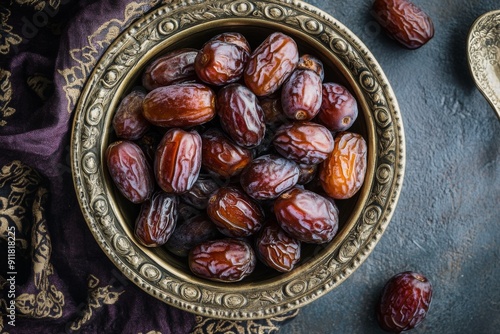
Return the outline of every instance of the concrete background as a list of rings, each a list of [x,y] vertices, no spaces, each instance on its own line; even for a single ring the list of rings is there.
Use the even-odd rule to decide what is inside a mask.
[[[391,276],[405,270],[420,271],[430,279],[434,287],[434,298],[427,318],[413,333],[499,333],[500,326],[500,122],[489,105],[474,85],[466,60],[466,39],[469,28],[477,17],[488,11],[500,8],[498,0],[479,1],[449,0],[438,1],[418,0],[413,1],[430,15],[435,25],[435,37],[419,50],[408,51],[383,34],[369,13],[372,0],[344,1],[336,0],[318,1],[310,0],[309,3],[325,11],[343,23],[365,43],[383,68],[396,94],[401,110],[406,136],[406,170],[403,189],[391,223],[373,252],[360,268],[336,289],[302,309],[297,318],[282,327],[280,333],[295,334],[358,333],[383,333],[377,325],[374,309],[382,287]]]

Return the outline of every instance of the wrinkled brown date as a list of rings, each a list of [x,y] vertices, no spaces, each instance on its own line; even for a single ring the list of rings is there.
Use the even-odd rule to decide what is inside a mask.
[[[260,230],[264,221],[264,214],[259,205],[243,192],[236,188],[232,187],[221,187],[210,197],[207,208],[207,214],[217,227],[224,235],[232,237],[245,237],[251,235]]]
[[[331,241],[338,231],[338,224],[339,222],[338,211],[333,202],[322,196],[314,192],[298,188],[294,188],[285,192],[277,198],[274,204],[274,211],[277,220],[282,229],[292,236],[306,243],[315,243],[319,244]]]
[[[247,87],[257,96],[263,96],[271,94],[279,89],[296,67],[299,60],[299,55],[298,48],[295,42],[291,37],[279,32],[275,32],[270,35],[255,49],[251,55],[244,72],[244,81]]]
[[[184,257],[188,256],[190,249],[200,243],[219,238],[222,236],[212,221],[206,215],[198,215],[178,225],[165,245],[168,250],[176,255]]]
[[[275,129],[285,123],[290,121],[284,114],[282,105],[281,100],[281,94],[276,93],[271,95],[260,98],[259,101],[264,113],[264,120],[267,127],[266,131]]]
[[[201,210],[206,209],[210,197],[219,187],[219,183],[209,177],[200,175],[196,181],[191,188],[185,193],[181,195],[181,199],[186,203],[192,206],[197,209]]]
[[[415,272],[407,271],[395,275],[386,283],[376,309],[377,318],[378,322],[382,329],[389,332],[398,333],[410,330],[419,325],[425,318],[429,310],[432,299],[432,286],[429,280],[422,274]]]
[[[251,53],[251,49],[249,44],[246,38],[242,34],[235,32],[225,32],[211,38],[212,41],[219,41],[236,45],[244,50],[249,54]]]
[[[176,196],[167,194],[161,191],[153,193],[152,197],[141,205],[141,209],[135,223],[135,235],[141,244],[147,247],[157,247],[165,244],[173,233],[177,222],[178,214],[178,200]]]
[[[215,115],[215,93],[208,87],[202,84],[192,83],[185,83],[183,84],[175,84],[154,89],[146,95],[143,105],[143,114],[146,119],[154,125],[164,127],[190,127],[202,124],[211,120]]]
[[[320,165],[319,172],[319,176],[323,190],[331,197],[335,199],[347,199],[352,197],[361,187],[365,177],[367,165],[367,146],[366,142],[362,136],[358,134],[349,132],[340,132],[335,136],[334,149],[328,158]]]
[[[317,174],[318,166],[317,164],[312,165],[310,164],[298,164],[300,172],[299,177],[299,179],[297,183],[303,185],[307,184],[313,180]]]
[[[299,163],[308,164],[318,164],[325,160],[332,151],[334,146],[333,136],[327,128],[317,123],[311,122],[295,122],[281,127],[276,131],[273,141],[273,144],[277,151],[286,158],[291,159]]]
[[[209,241],[199,244],[190,251],[188,261],[191,271],[198,276],[211,280],[223,282],[235,282],[240,281],[247,276],[252,273],[255,268],[256,262],[256,256],[251,246],[245,241],[238,239],[227,238],[224,239]]]
[[[207,42],[202,48],[196,58],[195,63],[195,70],[197,75],[200,80],[208,84],[219,86],[238,81],[242,76],[245,67],[249,57],[249,52],[242,48],[236,44],[226,42],[215,39]]]
[[[243,171],[240,177],[240,183],[245,192],[253,198],[259,200],[265,200],[277,198],[283,192],[291,188],[297,184],[300,173],[299,167],[295,162],[273,154],[261,156],[253,160]]]
[[[150,127],[150,123],[142,116],[143,106],[143,101],[145,97],[145,92],[139,89],[136,89],[131,92],[122,99],[112,120],[112,125],[117,136],[122,139],[135,140],[140,138],[147,132]]]
[[[371,12],[374,17],[386,32],[390,36],[408,49],[416,49],[427,43],[434,35],[434,26],[430,17],[413,3],[407,0],[375,0],[372,6]]]
[[[148,199],[152,194],[154,189],[154,183],[152,171],[141,148],[135,143],[127,141],[118,141],[109,145],[106,151],[106,162],[109,173],[116,186],[123,196],[133,203],[141,203]]]
[[[322,82],[324,79],[324,67],[322,61],[317,58],[309,54],[303,54],[299,59],[298,66],[297,64],[297,69],[308,70],[310,70],[318,74]]]
[[[224,178],[230,178],[240,174],[243,169],[253,158],[251,150],[237,145],[223,133],[215,129],[210,129],[202,134],[202,166],[207,170],[215,174]]]
[[[259,145],[264,137],[266,128],[265,125],[263,111],[256,96],[246,87],[240,84],[234,83],[223,87],[217,94],[217,111],[220,119],[221,125],[224,130],[238,145],[246,147],[253,147]]]
[[[319,121],[329,129],[334,132],[339,131],[344,131],[350,128],[358,116],[358,110],[357,101],[347,88],[339,84],[330,82],[328,83],[324,83],[322,89],[322,102],[318,116]]]
[[[320,76],[315,72],[308,70],[295,70],[283,86],[281,93],[281,101],[284,114],[290,119],[302,121],[308,121],[313,119],[318,113],[320,109],[322,100],[322,82]]]
[[[196,80],[196,75],[194,67],[194,61],[199,51],[192,48],[183,48],[168,53],[163,56],[156,59],[149,65],[146,68],[142,77],[142,84],[146,89],[150,91],[156,88],[173,84],[194,81]]]
[[[301,254],[301,242],[298,240],[288,235],[276,222],[272,221],[265,226],[260,233],[256,241],[256,253],[259,259],[268,266],[280,272],[288,272],[292,270],[300,260]]]
[[[201,137],[197,132],[193,131],[188,132],[181,129],[174,128],[167,131],[159,144],[156,152],[154,170],[157,183],[165,192],[180,194],[190,190],[197,179],[201,168]]]

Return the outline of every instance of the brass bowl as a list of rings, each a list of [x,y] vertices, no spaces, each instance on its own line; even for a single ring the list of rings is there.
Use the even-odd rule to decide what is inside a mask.
[[[96,66],[83,89],[74,118],[71,149],[73,177],[78,199],[87,224],[103,251],[123,274],[149,294],[173,306],[203,316],[239,320],[271,317],[300,307],[320,297],[339,285],[366,259],[381,237],[393,213],[401,190],[404,173],[405,159],[403,126],[396,99],[388,81],[374,57],[358,38],[330,15],[302,1],[284,1],[226,0],[206,1],[200,0],[165,5],[152,11],[128,27],[109,47]],[[218,283],[199,278],[190,273],[186,261],[174,256],[163,248],[149,249],[138,244],[133,236],[133,224],[138,210],[123,199],[117,192],[108,175],[103,156],[107,145],[114,139],[111,124],[112,116],[122,96],[138,83],[143,69],[154,58],[167,51],[187,46],[199,48],[210,37],[225,31],[236,31],[244,34],[254,48],[273,31],[281,31],[295,38],[301,53],[313,53],[325,63],[326,80],[342,83],[350,88],[359,102],[360,116],[351,130],[363,135],[368,143],[368,166],[364,186],[353,199],[338,202],[341,213],[339,232],[331,243],[320,246],[306,245],[303,250],[303,259],[298,267],[290,273],[281,274],[259,267],[249,278],[237,283]]]

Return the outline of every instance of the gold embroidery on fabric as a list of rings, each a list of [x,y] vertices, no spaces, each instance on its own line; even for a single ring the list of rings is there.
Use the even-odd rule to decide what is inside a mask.
[[[58,9],[59,6],[61,1],[59,0],[51,0],[47,1],[41,0],[16,0],[16,4],[17,3],[21,5],[32,6],[35,10],[40,11],[44,9],[48,5],[53,9]]]
[[[12,27],[7,22],[11,14],[11,13],[8,9],[4,7],[0,7],[0,54],[7,54],[10,50],[11,45],[17,45],[21,43],[22,39],[20,36],[12,32]]]
[[[10,78],[11,74],[10,72],[0,68],[0,126],[4,126],[8,123],[5,119],[14,114],[16,110],[13,108],[8,106],[12,98],[13,93]]]
[[[49,97],[52,92],[54,87],[53,82],[49,79],[43,76],[43,75],[36,74],[27,78],[27,83],[30,88],[39,96],[42,101],[46,101]]]
[[[267,319],[257,320],[240,321],[224,320],[199,316],[196,316],[196,323],[190,334],[220,334],[224,333],[241,334],[269,334],[278,332],[282,323],[297,316],[299,310],[295,310],[290,312]]]
[[[159,0],[152,0],[154,1],[132,2],[127,5],[124,11],[124,16],[123,20],[113,19],[100,26],[94,33],[87,37],[88,45],[80,49],[73,49],[69,51],[71,58],[79,65],[67,68],[57,71],[65,78],[65,85],[62,87],[65,92],[67,100],[67,112],[71,113],[75,105],[87,78],[95,65],[99,56],[111,43],[119,34],[123,28],[132,22],[136,18],[144,13],[144,6],[154,6],[159,3]]]
[[[159,331],[155,331],[154,330],[150,331],[144,334],[162,334],[163,333]],[[139,334],[143,334],[142,332],[137,333]]]
[[[76,331],[80,329],[86,323],[91,319],[95,311],[101,308],[105,305],[112,305],[116,303],[123,292],[111,291],[114,289],[112,285],[101,287],[98,286],[100,282],[98,278],[91,274],[88,279],[89,295],[87,301],[87,305],[83,309],[81,313],[81,317],[76,320],[71,324],[70,329]]]
[[[50,259],[52,248],[50,236],[48,232],[44,206],[48,193],[47,189],[40,187],[37,192],[33,206],[33,219],[34,223],[32,229],[32,256],[34,285],[37,291],[33,294],[25,293],[16,297],[16,308],[21,314],[29,316],[33,318],[61,318],[65,302],[63,293],[57,289],[55,285],[51,284],[50,277],[54,272]]]
[[[0,196],[0,238],[7,240],[7,230],[8,226],[15,226],[16,230],[23,232],[27,231],[32,223],[28,215],[31,214],[28,207],[27,198],[32,196],[39,186],[41,179],[38,173],[34,170],[20,161],[16,160],[2,167],[0,171],[0,188],[9,187],[10,192],[4,196]],[[24,250],[28,248],[28,243],[27,236],[23,233],[16,233],[16,246]]]

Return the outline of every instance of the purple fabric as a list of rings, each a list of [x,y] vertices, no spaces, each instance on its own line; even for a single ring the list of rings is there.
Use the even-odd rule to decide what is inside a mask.
[[[14,0],[0,8],[0,166],[0,229],[1,235],[0,312],[8,316],[10,281],[6,280],[13,276],[15,280],[16,308],[15,327],[9,324],[10,318],[5,316],[0,324],[0,332],[17,333],[64,333],[69,332],[92,333],[189,333],[195,322],[195,316],[169,306],[148,295],[126,279],[113,265],[98,246],[87,227],[77,202],[70,170],[70,135],[73,110],[81,88],[94,65],[114,37],[128,25],[160,1],[127,1]],[[7,259],[10,226],[15,226],[16,234],[15,275],[10,275]],[[21,187],[22,198],[15,197]]]

